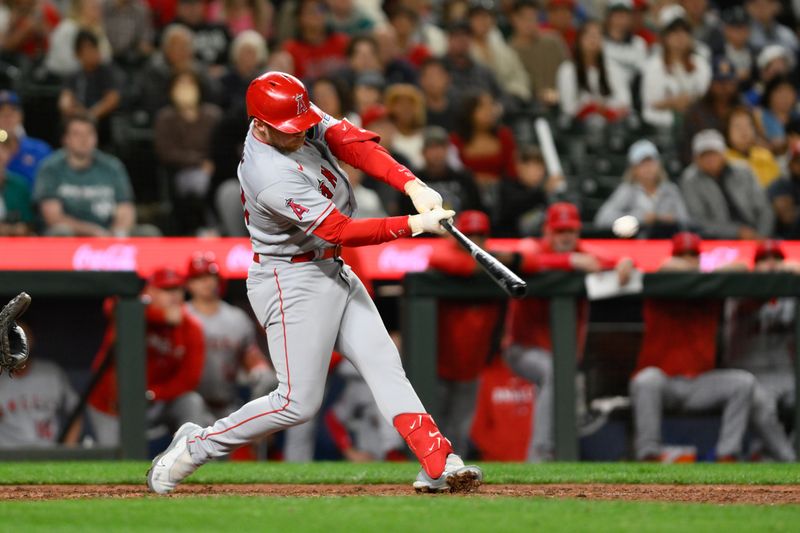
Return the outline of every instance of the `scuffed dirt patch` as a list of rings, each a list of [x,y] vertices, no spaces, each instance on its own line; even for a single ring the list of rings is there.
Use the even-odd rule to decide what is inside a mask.
[[[482,485],[477,492],[466,495],[420,495],[416,497],[459,497],[478,498],[503,496],[507,497],[633,501],[680,502],[726,504],[800,504],[800,486],[786,485],[664,485],[642,484],[581,484],[495,485]],[[187,484],[179,487],[175,493],[166,497],[219,496],[271,496],[275,497],[384,496],[412,496],[416,493],[409,484],[395,485],[275,484]],[[149,493],[143,485],[0,485],[0,500],[28,500],[161,497]]]

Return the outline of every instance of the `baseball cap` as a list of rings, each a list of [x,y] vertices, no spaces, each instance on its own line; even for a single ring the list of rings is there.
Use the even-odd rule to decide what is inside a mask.
[[[556,231],[561,230],[579,230],[581,226],[580,216],[577,208],[574,204],[566,202],[559,202],[551,205],[546,212],[546,219],[545,224],[548,228]]]
[[[166,289],[183,288],[185,281],[184,277],[175,270],[170,268],[160,268],[153,272],[149,277],[147,281],[147,285],[162,289]]]
[[[726,151],[726,144],[723,136],[719,131],[711,129],[707,129],[701,131],[695,135],[692,141],[692,151],[694,155],[699,155],[703,153],[711,151],[722,152]]]
[[[375,104],[366,108],[361,115],[362,127],[366,129],[373,123],[388,118],[388,111],[382,104]]]
[[[766,258],[770,257],[782,259],[785,259],[785,254],[782,248],[782,241],[774,239],[769,239],[759,243],[755,253],[755,261],[759,261]]]
[[[718,56],[713,63],[713,81],[728,81],[736,79],[736,72],[734,66],[726,56]]]
[[[607,12],[620,11],[620,10],[629,11],[633,11],[633,4],[632,0],[609,0],[607,7]]]
[[[687,253],[700,254],[700,249],[701,239],[697,234],[690,232],[679,232],[672,237],[672,255],[677,256],[682,255]]]
[[[750,19],[745,9],[741,5],[722,11],[721,19],[725,24],[733,26],[744,26],[749,25]]]
[[[355,79],[354,86],[363,85],[373,87],[382,91],[386,84],[384,76],[380,73],[375,71],[366,71],[357,75]]]
[[[784,46],[777,44],[773,44],[765,47],[758,55],[756,63],[759,70],[763,70],[773,61],[779,58],[783,58],[787,61],[790,68],[793,68],[794,63],[792,55]]]
[[[7,105],[11,105],[15,107],[20,107],[20,101],[19,97],[16,92],[8,90],[2,90],[0,93],[0,106]]]
[[[435,145],[449,145],[450,141],[449,136],[446,130],[439,126],[427,126],[423,132],[423,144],[425,148]]]
[[[659,31],[664,32],[669,31],[678,26],[681,25],[688,29],[689,25],[687,19],[685,10],[679,5],[669,5],[663,8],[662,8],[658,15],[658,25]]]
[[[455,225],[458,230],[467,235],[488,235],[490,232],[490,221],[488,215],[482,211],[474,210],[466,210],[457,215]]]
[[[650,141],[645,138],[634,143],[628,150],[628,160],[630,165],[637,165],[647,159],[652,159],[659,160],[660,158],[659,152],[656,146]]]

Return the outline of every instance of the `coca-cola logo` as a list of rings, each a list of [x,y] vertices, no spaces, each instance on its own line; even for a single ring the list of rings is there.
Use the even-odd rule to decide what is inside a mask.
[[[77,248],[73,256],[72,262],[74,270],[119,271],[135,271],[137,267],[137,256],[138,250],[136,246],[127,244],[115,244],[100,248],[95,248],[90,244],[83,244]]]
[[[717,247],[702,253],[700,257],[700,270],[703,272],[710,272],[734,262],[740,258],[740,251],[736,248],[722,246],[724,247]]]
[[[225,266],[230,276],[236,273],[246,272],[253,261],[253,250],[248,246],[238,244],[231,248],[228,253],[225,262]]]
[[[390,245],[385,247],[381,252],[378,258],[378,268],[383,271],[418,272],[426,270],[429,264],[430,258],[434,250],[433,246],[425,244],[409,248],[402,248]]]

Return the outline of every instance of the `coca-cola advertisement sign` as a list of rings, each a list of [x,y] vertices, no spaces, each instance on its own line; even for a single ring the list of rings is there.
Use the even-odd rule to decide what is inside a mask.
[[[122,243],[108,246],[101,246],[95,247],[91,244],[84,244],[79,246],[75,251],[72,260],[73,270],[79,270],[108,271],[137,271],[137,254],[138,250],[136,246],[131,244],[120,244]]]

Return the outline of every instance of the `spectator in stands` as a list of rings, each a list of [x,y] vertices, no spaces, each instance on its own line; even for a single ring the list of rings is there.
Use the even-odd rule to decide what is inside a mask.
[[[497,205],[498,184],[503,178],[516,179],[515,159],[516,155],[516,145],[512,131],[507,127],[500,124],[500,107],[489,92],[480,92],[465,98],[456,117],[456,127],[452,140],[465,167],[472,172],[481,191],[482,201],[485,207],[492,209]]]
[[[234,37],[247,30],[255,30],[267,40],[271,37],[274,10],[272,4],[266,0],[214,0],[208,4],[207,17],[211,21],[225,23],[230,34]]]
[[[147,3],[139,0],[109,0],[103,3],[103,22],[111,48],[114,62],[122,66],[139,66],[154,50],[155,34],[152,19],[152,15]]]
[[[495,300],[466,301],[462,299],[445,300],[437,301],[437,371],[439,395],[441,405],[437,419],[450,438],[456,452],[466,454],[469,447],[469,435],[475,411],[478,388],[478,378],[488,361],[494,357],[500,349],[500,337],[505,316],[504,305]],[[453,239],[448,239],[447,243],[436,248],[430,259],[429,268],[453,277],[470,279],[481,270],[476,260]],[[488,214],[475,210],[468,210],[458,213],[455,227],[484,249],[490,233],[490,222]],[[513,262],[511,254],[503,254],[501,261]]]
[[[759,145],[755,121],[749,109],[745,107],[737,107],[729,115],[726,128],[726,138],[728,145],[726,156],[729,161],[737,161],[747,164],[755,175],[760,185],[766,189],[781,173],[781,169],[773,154],[766,148]]]
[[[186,72],[193,72],[200,81],[202,100],[212,102],[216,100],[216,87],[208,77],[202,64],[195,61],[193,53],[193,33],[184,25],[172,24],[165,29],[162,35],[160,52],[152,56],[145,67],[139,72],[136,92],[139,96],[140,102],[138,109],[147,113],[149,120],[153,120],[160,109],[170,104],[170,87],[173,79],[176,75]]]
[[[43,64],[49,72],[60,77],[65,77],[76,73],[80,68],[80,64],[75,52],[75,40],[80,30],[90,31],[96,35],[98,40],[102,63],[111,62],[112,50],[103,25],[102,0],[71,0],[69,16],[61,21],[51,35],[49,48]]]
[[[63,147],[43,161],[37,176],[33,198],[38,205],[46,234],[57,236],[128,236],[132,234],[153,233],[152,228],[135,227],[136,216],[131,185],[126,169],[116,157],[97,150],[97,131],[93,119],[86,115],[74,115],[66,119],[64,128]]]
[[[768,45],[758,54],[756,64],[758,68],[758,77],[746,93],[746,99],[751,106],[756,106],[763,103],[763,99],[766,87],[773,79],[781,77],[789,77],[792,73],[795,63],[795,59],[788,49],[780,45]]]
[[[7,3],[9,10],[8,30],[0,39],[0,46],[4,52],[32,60],[38,60],[47,52],[52,31],[59,24],[60,16],[58,8],[51,2],[47,0],[16,0]]]
[[[698,50],[710,57],[712,50],[720,48],[723,41],[724,37],[720,28],[721,24],[716,11],[710,4],[709,0],[681,0],[680,4],[686,12],[686,18],[691,28],[692,35],[698,44]]]
[[[327,8],[321,0],[298,0],[296,16],[297,24],[297,32],[295,38],[289,40],[284,43],[283,48],[292,56],[294,64],[294,74],[300,78],[315,78],[320,76],[331,75],[345,66],[348,41],[347,35],[329,31],[326,25]]]
[[[570,50],[574,48],[577,44],[578,32],[574,19],[574,15],[576,4],[575,0],[545,0],[546,14],[546,22],[543,27],[558,32]]]
[[[389,21],[393,28],[399,57],[415,67],[419,68],[421,64],[432,56],[432,52],[423,41],[423,36],[419,33],[420,25],[420,16],[415,10],[403,5],[399,5],[390,12]]]
[[[750,27],[750,19],[743,7],[739,6],[723,11],[722,16],[724,40],[720,49],[712,50],[716,55],[724,55],[733,65],[741,87],[746,88],[754,81],[756,71],[755,52],[749,43]]]
[[[615,65],[624,73],[627,87],[631,87],[634,82],[639,78],[648,54],[648,45],[643,38],[633,33],[633,20],[632,16],[633,6],[632,0],[611,0],[607,5],[604,27],[603,54],[609,63]]]
[[[17,148],[18,141],[14,133],[0,130],[0,236],[24,236],[30,234],[34,220],[31,204],[31,194],[27,183],[23,177],[8,169],[8,164]]]
[[[496,23],[495,13],[496,7],[494,0],[472,0],[469,11],[469,21],[472,39],[470,49],[470,53],[473,60],[491,70],[499,84],[505,93],[525,102],[531,100],[530,82],[517,53],[507,44]]]
[[[348,43],[346,52],[347,60],[347,65],[338,71],[335,76],[345,82],[353,89],[359,76],[368,74],[373,75],[383,76],[383,65],[380,57],[378,44],[375,38],[370,35],[363,35],[352,38]],[[381,84],[385,85],[385,81]]]
[[[534,462],[553,460],[554,455],[552,342],[550,328],[550,300],[545,298],[527,298],[520,300],[511,300],[509,308],[507,348],[504,357],[514,373],[537,385],[536,395],[533,438],[530,443],[527,459]],[[526,255],[523,261],[522,270],[527,273],[554,270],[589,272],[614,269],[617,273],[620,285],[628,284],[634,263],[628,258],[619,259],[603,257],[587,249],[579,239],[581,223],[577,207],[571,203],[560,202],[550,205],[546,214],[541,247],[536,253]],[[588,302],[584,300],[578,304],[577,316],[578,336],[576,359],[581,359],[587,334]]]
[[[386,217],[387,213],[377,192],[364,186],[364,174],[361,170],[343,162],[339,162],[340,167],[347,174],[358,208],[353,218],[379,218]]]
[[[205,205],[206,196],[209,192],[214,168],[211,158],[211,136],[221,117],[221,112],[218,107],[201,101],[199,80],[190,71],[175,76],[170,89],[171,104],[158,112],[154,127],[154,141],[156,153],[160,162],[170,174],[175,210],[174,216],[179,234],[193,234],[207,225],[207,215]]]
[[[481,90],[489,92],[496,99],[502,97],[502,91],[491,71],[485,67],[476,63],[471,57],[470,53],[471,41],[471,27],[466,21],[452,23],[448,30],[448,48],[443,60],[450,75],[453,92],[452,98],[455,105],[460,105],[461,100],[468,92]]]
[[[544,159],[538,148],[526,145],[518,150],[515,164],[518,180],[503,180],[500,184],[498,205],[493,217],[493,235],[500,237],[519,237],[532,236],[541,226],[545,210],[549,202],[563,185],[563,176],[548,175]]]
[[[628,114],[631,104],[630,91],[624,71],[614,63],[606,61],[603,51],[602,30],[600,24],[595,21],[589,21],[579,30],[573,60],[563,62],[558,69],[557,78],[557,86],[560,106],[562,114],[576,120],[584,120],[590,117],[600,117],[612,123]]]
[[[382,105],[383,99],[383,93],[385,86],[385,80],[383,76],[376,72],[366,72],[358,76],[355,80],[353,90],[353,105],[354,109],[357,113],[362,114],[368,109],[377,105]]]
[[[678,143],[681,149],[681,158],[684,165],[690,164],[692,160],[691,141],[698,132],[707,129],[714,129],[721,132],[726,131],[726,125],[732,110],[741,104],[741,97],[738,91],[738,85],[734,65],[726,58],[721,56],[715,59],[713,66],[713,75],[711,83],[703,97],[692,104],[685,113],[683,121],[683,133]]]
[[[148,277],[142,299],[145,304],[146,336],[146,398],[148,402],[146,417],[149,429],[166,423],[170,434],[184,423],[204,419],[205,414],[203,398],[195,391],[200,381],[204,365],[205,345],[202,325],[189,312],[184,302],[184,278],[173,269],[159,268]],[[104,339],[92,365],[94,371],[104,368],[104,372],[88,400],[89,406],[87,410],[98,444],[105,446],[116,446],[119,442],[118,378],[114,362],[106,363],[107,358],[112,357],[116,338],[116,330],[113,318],[113,305],[107,305],[109,322]]]
[[[695,43],[690,33],[691,29],[685,17],[685,11],[680,6],[671,5],[663,8],[659,13],[659,26],[662,48],[648,59],[643,70],[641,93],[644,120],[650,125],[663,128],[672,127],[676,115],[683,115],[693,102],[706,93],[710,82],[712,72],[707,60],[693,51]]]
[[[800,48],[800,44],[796,35],[791,29],[778,23],[776,19],[781,9],[780,3],[776,0],[746,0],[745,6],[751,19],[751,28],[749,42],[758,51],[771,44],[779,44],[796,53]]]
[[[32,357],[24,369],[15,373],[14,379],[3,379],[0,383],[0,449],[23,449],[56,447],[66,417],[78,406],[79,399],[64,370],[52,362],[38,357]],[[75,423],[66,434],[63,444],[70,445],[77,445],[81,432],[81,423]]]
[[[774,220],[766,195],[749,167],[738,163],[727,163],[725,159],[726,144],[722,134],[715,130],[703,130],[696,135],[691,143],[695,161],[682,174],[681,185],[690,216],[704,234],[712,238],[743,239],[757,239],[772,235]]]
[[[407,7],[411,7],[414,15],[416,15],[413,32],[414,42],[425,47],[429,53],[436,57],[441,57],[446,53],[447,47],[447,36],[444,29],[451,21],[435,11],[438,4],[430,0],[414,0],[411,2],[400,3]],[[398,36],[398,42],[402,43],[399,34]],[[443,6],[443,12],[448,6]],[[407,16],[411,16],[410,12]]]
[[[51,148],[45,141],[27,136],[23,125],[24,117],[19,97],[14,91],[0,91],[0,128],[14,135],[18,141],[17,146],[11,160],[6,168],[24,178],[29,189],[33,189],[35,179],[42,161],[53,152]]]
[[[788,437],[778,418],[779,409],[792,409],[795,402],[794,362],[794,328],[796,308],[796,300],[792,298],[772,298],[765,300],[730,298],[726,302],[725,311],[726,323],[725,334],[726,340],[723,360],[726,367],[746,370],[755,376],[756,380],[750,424],[761,441],[768,456],[773,460],[791,462],[796,460],[796,455]],[[799,264],[786,260],[780,241],[766,240],[759,244],[756,250],[754,272],[789,272],[800,275]],[[751,441],[750,447],[751,457],[756,451]]]
[[[766,86],[762,99],[761,105],[756,111],[756,119],[760,128],[763,132],[772,151],[777,154],[785,152],[787,144],[786,127],[792,120],[798,117],[797,107],[797,90],[789,79],[784,76],[779,76],[772,79]]]
[[[265,70],[268,56],[267,46],[263,37],[255,31],[248,30],[239,34],[232,43],[230,51],[230,64],[220,81],[222,92],[222,108],[227,109],[240,102],[244,101],[247,89],[251,81]]]
[[[649,0],[632,0],[633,5],[632,20],[632,28],[633,34],[643,38],[650,48],[657,44],[659,40],[658,34],[653,31],[649,24],[650,9]]]
[[[426,124],[439,126],[449,131],[453,129],[453,117],[455,110],[451,97],[451,80],[445,64],[439,58],[429,58],[421,65],[419,75],[420,86],[426,102]]]
[[[651,141],[643,139],[633,143],[628,152],[628,168],[622,178],[622,182],[599,210],[595,218],[595,225],[610,229],[616,219],[627,215],[634,216],[639,222],[641,235],[650,238],[659,238],[672,235],[677,230],[688,226],[690,221],[687,209],[678,187],[670,181],[661,164],[658,149]]]
[[[199,0],[178,0],[176,17],[173,23],[180,24],[190,29],[193,36],[193,47],[195,58],[202,64],[213,69],[213,71],[219,71],[229,61],[229,47],[231,43],[231,37],[227,27],[221,22],[217,21],[209,22],[206,16],[207,1]]]
[[[417,173],[428,186],[439,192],[447,209],[452,209],[459,213],[468,210],[482,210],[479,190],[475,183],[471,174],[466,169],[458,169],[454,167],[451,156],[454,149],[450,142],[448,132],[439,126],[427,126],[424,131],[424,145],[423,150],[424,164]],[[413,206],[408,196],[403,196],[401,200],[401,212],[413,212]]]
[[[328,11],[328,24],[333,31],[351,36],[370,33],[373,29],[375,25],[375,21],[362,9],[360,3],[353,0],[327,0]]]
[[[561,63],[569,58],[569,52],[560,36],[555,32],[543,30],[539,26],[539,15],[538,4],[533,0],[518,0],[514,3],[511,18],[513,29],[510,44],[518,55],[527,74],[531,92],[534,98],[548,106],[558,104],[558,93],[556,89],[556,74]]]
[[[386,107],[380,104],[376,104],[367,108],[361,115],[362,127],[378,134],[380,138],[379,142],[382,147],[387,150],[397,162],[409,168],[411,164],[404,155],[394,150],[394,141],[397,134],[397,128],[390,118]],[[390,216],[406,214],[412,211],[401,210],[400,205],[401,198],[408,198],[404,195],[399,195],[395,189],[388,185],[374,180],[368,180],[366,185],[375,190],[379,194],[382,204]]]
[[[751,373],[740,370],[716,368],[717,336],[721,304],[718,300],[647,299],[643,305],[644,333],[636,367],[630,382],[630,393],[635,429],[634,446],[636,460],[663,462],[668,460],[662,449],[661,422],[664,409],[690,412],[722,409],[721,427],[716,447],[716,457],[718,461],[736,460],[742,451],[743,439],[751,409],[755,380]],[[673,236],[673,256],[661,266],[661,272],[700,272],[700,238],[695,234],[683,232]],[[722,269],[739,268],[731,266]]]
[[[63,118],[78,114],[89,114],[98,124],[100,142],[103,146],[111,140],[110,116],[120,105],[121,96],[120,92],[121,82],[120,76],[113,64],[101,62],[99,43],[95,33],[80,30],[75,39],[75,52],[81,67],[79,71],[66,79],[59,97],[58,106]]]
[[[424,97],[419,89],[409,84],[396,84],[388,87],[385,96],[385,105],[390,118],[397,129],[393,142],[393,150],[402,154],[411,164],[414,169],[421,168],[425,163],[422,155],[423,147],[423,132],[426,118]]]
[[[788,148],[788,172],[786,176],[774,181],[768,188],[768,197],[774,211],[776,220],[776,235],[788,239],[800,239],[800,141],[795,140]]]
[[[390,25],[384,25],[374,30],[373,35],[378,46],[378,53],[386,80],[388,84],[400,83],[417,84],[417,71],[415,66],[403,57],[403,52],[398,45],[398,41],[394,27]]]
[[[335,78],[321,77],[314,81],[310,88],[311,97],[315,104],[326,113],[338,119],[346,118],[351,122],[357,125],[360,124],[360,118],[358,114],[353,112],[350,100],[350,93],[341,81]]]

